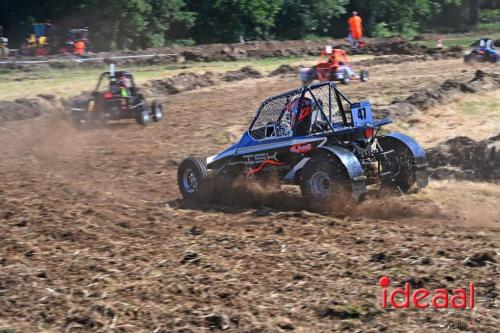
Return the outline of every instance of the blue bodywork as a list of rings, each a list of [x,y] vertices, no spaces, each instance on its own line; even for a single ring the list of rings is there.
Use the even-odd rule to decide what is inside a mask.
[[[393,122],[389,119],[374,119],[370,102],[351,103],[332,83],[328,82],[308,86],[269,98],[258,109],[250,126],[238,142],[216,155],[207,158],[207,168],[222,171],[229,166],[249,171],[250,175],[260,174],[261,169],[281,168],[283,181],[296,183],[301,170],[316,154],[328,154],[336,157],[345,168],[350,179],[353,197],[358,201],[366,191],[367,175],[364,164],[368,160],[382,158],[388,153],[373,152],[375,145],[375,139],[401,143],[411,152],[418,172],[424,172],[427,165],[425,151],[415,140],[401,133],[392,133],[381,136],[377,136],[380,127]],[[305,119],[307,115],[311,118],[305,127],[299,128],[298,120]],[[418,184],[425,187],[427,179],[426,174],[422,173]],[[350,107],[347,111],[343,109],[346,104]],[[296,134],[304,132],[306,128],[306,135]]]
[[[464,59],[467,62],[471,60],[473,56],[478,57],[477,59],[485,61],[489,61],[495,63],[499,60],[499,52],[495,48],[494,44],[492,40],[488,38],[482,38],[477,44],[469,55],[466,55]]]

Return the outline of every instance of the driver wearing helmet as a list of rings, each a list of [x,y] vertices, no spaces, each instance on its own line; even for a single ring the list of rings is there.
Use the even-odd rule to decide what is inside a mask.
[[[131,85],[132,87],[131,80],[125,75],[119,78],[120,93],[122,97],[130,97],[131,95],[130,91]]]
[[[310,98],[304,97],[303,98],[297,97],[287,105],[287,114],[289,114],[290,120],[290,127],[292,132],[294,136],[304,136],[309,134],[311,124],[312,112],[312,101]]]

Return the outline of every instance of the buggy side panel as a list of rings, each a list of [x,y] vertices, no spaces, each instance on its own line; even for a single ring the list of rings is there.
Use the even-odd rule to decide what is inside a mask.
[[[360,201],[362,197],[366,192],[366,182],[365,184],[366,177],[364,173],[364,170],[361,164],[354,154],[348,150],[344,148],[336,146],[325,146],[320,148],[335,156],[336,156],[345,167],[350,178],[352,189],[352,193],[353,197],[356,201]]]
[[[394,132],[383,136],[378,140],[382,142],[392,141],[398,142],[404,144],[411,152],[414,158],[415,164],[415,173],[418,187],[421,188],[426,187],[428,183],[427,167],[428,165],[426,157],[426,153],[422,146],[421,146],[412,138],[404,134],[396,132]]]

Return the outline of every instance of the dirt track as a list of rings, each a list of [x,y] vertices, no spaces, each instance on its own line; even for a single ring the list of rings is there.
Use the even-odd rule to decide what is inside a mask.
[[[493,183],[432,182],[430,188],[407,197],[373,198],[340,216],[324,216],[303,211],[293,191],[255,189],[240,194],[245,198],[239,205],[226,206],[222,203],[201,207],[188,207],[179,202],[176,178],[177,165],[185,156],[213,154],[238,138],[261,100],[269,95],[297,86],[297,80],[289,75],[223,84],[167,97],[167,120],[144,129],[132,123],[115,124],[111,127],[78,132],[67,124],[58,113],[49,113],[41,118],[7,123],[0,128],[0,182],[0,300],[0,329],[10,328],[25,332],[200,332],[225,329],[235,332],[310,332],[351,331],[425,332],[446,330],[445,326],[466,321],[471,332],[494,332],[500,325],[498,306],[487,308],[495,297],[498,280],[499,209],[500,187]],[[366,85],[354,84],[342,90],[354,100],[370,99],[378,106],[386,105],[397,97],[402,99],[424,88],[436,88],[446,79],[469,80],[476,69],[463,66],[459,59],[370,66],[372,80]],[[475,280],[478,307],[485,317],[471,327],[470,320],[478,317],[468,310],[381,310],[378,278],[382,275],[389,275],[397,286],[408,280],[415,287],[455,289]],[[428,130],[437,141],[449,139],[449,130],[440,135],[441,125]],[[432,120],[434,109],[418,115],[422,122]],[[425,134],[420,129],[416,134],[425,142]],[[488,131],[499,130],[498,125],[485,127]]]

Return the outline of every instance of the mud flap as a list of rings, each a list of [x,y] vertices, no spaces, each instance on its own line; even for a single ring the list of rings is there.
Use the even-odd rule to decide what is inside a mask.
[[[416,183],[418,188],[425,188],[428,184],[428,173],[426,169],[417,169],[415,173],[416,179]]]
[[[356,202],[360,202],[363,198],[367,191],[366,186],[366,177],[364,173],[364,170],[361,164],[354,154],[348,150],[344,148],[335,146],[325,146],[321,148],[336,156],[344,166],[346,169],[350,179],[352,191],[352,197]]]

